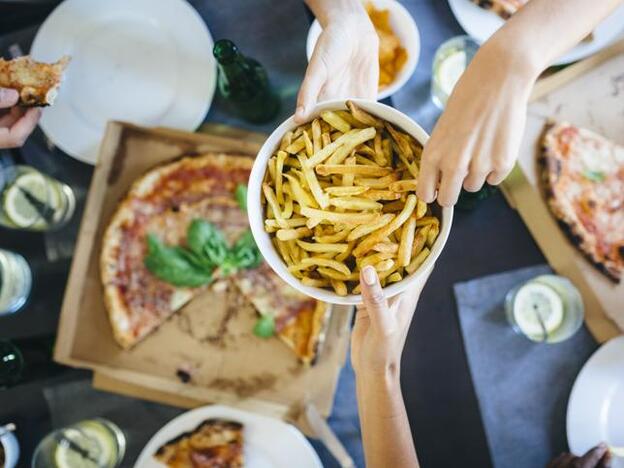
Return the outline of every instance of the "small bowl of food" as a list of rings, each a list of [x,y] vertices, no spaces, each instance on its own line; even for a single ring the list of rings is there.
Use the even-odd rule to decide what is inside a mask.
[[[265,260],[284,281],[301,292],[322,301],[335,304],[361,304],[359,271],[367,265],[375,266],[387,298],[407,290],[422,274],[430,269],[442,251],[451,228],[453,209],[425,203],[415,195],[422,148],[428,138],[426,132],[406,115],[391,107],[372,101],[354,99],[349,101],[336,100],[319,103],[314,110],[312,120],[299,126],[292,117],[280,125],[263,144],[254,163],[248,187],[248,212],[252,233]]]
[[[379,56],[380,74],[378,99],[380,100],[390,96],[400,89],[414,73],[419,58],[420,48],[420,39],[418,29],[414,20],[411,15],[401,3],[395,0],[371,0],[364,3],[366,9],[380,39]],[[322,31],[319,21],[315,20],[310,27],[307,38],[306,49],[307,57],[309,61],[317,41]]]

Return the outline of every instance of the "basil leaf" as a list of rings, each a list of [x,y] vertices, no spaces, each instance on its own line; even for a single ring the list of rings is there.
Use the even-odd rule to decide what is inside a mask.
[[[198,268],[180,253],[179,248],[166,246],[155,236],[151,234],[147,236],[148,249],[148,253],[144,260],[145,267],[153,274],[160,279],[175,286],[188,287],[198,287],[212,282],[212,271]]]
[[[603,182],[605,178],[605,174],[603,172],[586,170],[583,174],[585,178],[586,178],[594,182]]]
[[[249,269],[256,268],[261,265],[263,258],[257,246],[250,230],[247,230],[236,242],[232,249],[233,256],[238,267],[238,268]]]
[[[248,193],[247,186],[240,184],[236,187],[235,194],[235,196],[240,208],[244,211],[246,212],[247,210],[247,191]]]
[[[275,333],[275,321],[273,317],[268,315],[262,315],[257,321],[253,329],[253,333],[257,336],[261,338],[268,338],[272,337]]]
[[[204,246],[214,237],[216,229],[212,224],[202,219],[194,219],[190,224],[187,230],[187,237],[186,241],[189,248],[198,255],[202,255]]]

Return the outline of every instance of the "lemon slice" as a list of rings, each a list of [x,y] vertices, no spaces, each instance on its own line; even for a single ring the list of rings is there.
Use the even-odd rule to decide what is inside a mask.
[[[42,174],[36,173],[28,173],[18,177],[6,191],[4,195],[3,203],[3,207],[5,214],[14,225],[18,227],[30,227],[42,221],[45,225],[45,220],[41,219],[41,215],[33,205],[27,198],[23,192],[26,191],[43,203],[48,203],[49,196],[49,185],[46,179]]]
[[[440,64],[438,70],[438,78],[440,87],[445,94],[450,95],[465,70],[467,62],[466,52],[459,50],[446,57]]]
[[[113,461],[117,458],[118,449],[116,441],[112,434],[101,423],[87,420],[82,422],[79,427],[79,430],[83,432],[88,437],[93,440],[97,441],[99,448],[99,452],[98,459],[102,466],[113,466]]]
[[[55,464],[56,468],[99,468],[99,463],[101,451],[97,440],[87,437],[82,431],[72,428],[62,431],[62,440],[58,444],[54,454]]]
[[[517,292],[514,300],[513,313],[516,324],[524,334],[531,338],[540,339],[544,336],[544,330],[548,336],[553,332],[561,325],[564,315],[564,308],[562,299],[552,287],[543,284],[531,282],[522,286]]]

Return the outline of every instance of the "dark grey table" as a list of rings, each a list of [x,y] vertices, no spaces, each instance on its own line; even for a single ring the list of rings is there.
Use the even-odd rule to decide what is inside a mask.
[[[489,467],[491,463],[456,315],[452,287],[455,282],[493,273],[544,262],[543,257],[519,217],[506,203],[499,193],[471,212],[457,212],[450,239],[424,291],[409,334],[404,354],[402,375],[403,389],[415,444],[423,467]],[[69,259],[50,262],[46,260],[43,235],[0,230],[0,247],[16,250],[26,256],[35,271],[34,288],[30,301],[18,314],[0,318],[0,338],[21,338],[54,334],[69,268]],[[279,85],[294,76],[300,80],[305,68],[304,46],[308,19],[298,0],[283,0],[273,13],[289,21],[290,35],[279,30],[267,31],[258,38],[232,34],[233,23],[225,7],[233,8],[233,0],[200,0],[191,2],[197,7],[216,38],[231,37],[246,51],[257,41],[263,49],[256,55]],[[443,40],[461,32],[446,3],[439,0],[412,0],[403,2],[417,21],[421,34],[421,55],[417,71],[406,87],[393,97],[394,105],[414,118],[429,131],[439,113],[429,101],[429,79],[433,52]],[[41,389],[53,382],[85,377],[89,373],[51,365],[46,369],[42,369],[36,379],[12,389],[0,392],[0,421],[13,420],[23,429],[21,439],[24,464],[29,459],[35,445],[50,429],[50,418]],[[51,155],[41,134],[34,134],[22,150],[14,152],[14,156],[70,183],[84,198],[93,169],[55,150]],[[27,51],[37,28],[31,28],[0,37],[0,52],[16,41]],[[270,130],[274,124],[258,128],[238,122],[223,113],[217,99],[206,120],[221,121],[259,130]],[[263,6],[267,1],[255,0],[244,4],[250,10],[241,21],[253,21],[266,11]],[[297,87],[283,89],[284,107],[280,118],[291,112]],[[276,55],[287,50],[293,54],[286,67],[279,67]],[[80,212],[63,234],[70,240],[77,230]]]

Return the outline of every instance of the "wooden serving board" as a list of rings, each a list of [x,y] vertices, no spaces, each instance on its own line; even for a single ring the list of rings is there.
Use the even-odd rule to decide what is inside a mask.
[[[597,54],[539,81],[534,89],[528,113],[526,129],[516,168],[503,184],[503,191],[510,204],[517,209],[553,269],[558,273],[571,279],[581,291],[585,305],[587,326],[597,341],[602,343],[624,332],[624,283],[616,285],[595,269],[570,242],[551,214],[542,196],[536,164],[536,156],[542,131],[548,119],[564,121],[593,130],[624,146],[624,40],[620,40]]]
[[[209,134],[194,134],[167,129],[149,129],[114,121],[108,125],[91,185],[63,304],[54,359],[63,364],[95,370],[94,385],[102,389],[182,407],[191,407],[209,403],[222,403],[292,420],[306,402],[313,402],[324,416],[330,413],[339,372],[345,361],[350,335],[351,307],[334,307],[328,327],[325,341],[316,364],[311,369],[301,365],[292,352],[277,338],[262,340],[251,334],[257,316],[254,308],[233,288],[213,288],[187,305],[131,351],[124,351],[114,341],[103,301],[99,272],[99,257],[102,234],[118,203],[134,180],[152,167],[187,154],[222,152],[245,157],[255,157],[264,136],[237,130],[233,138],[230,130],[219,126],[208,126]],[[181,371],[189,373],[192,379],[185,384],[178,376]]]

